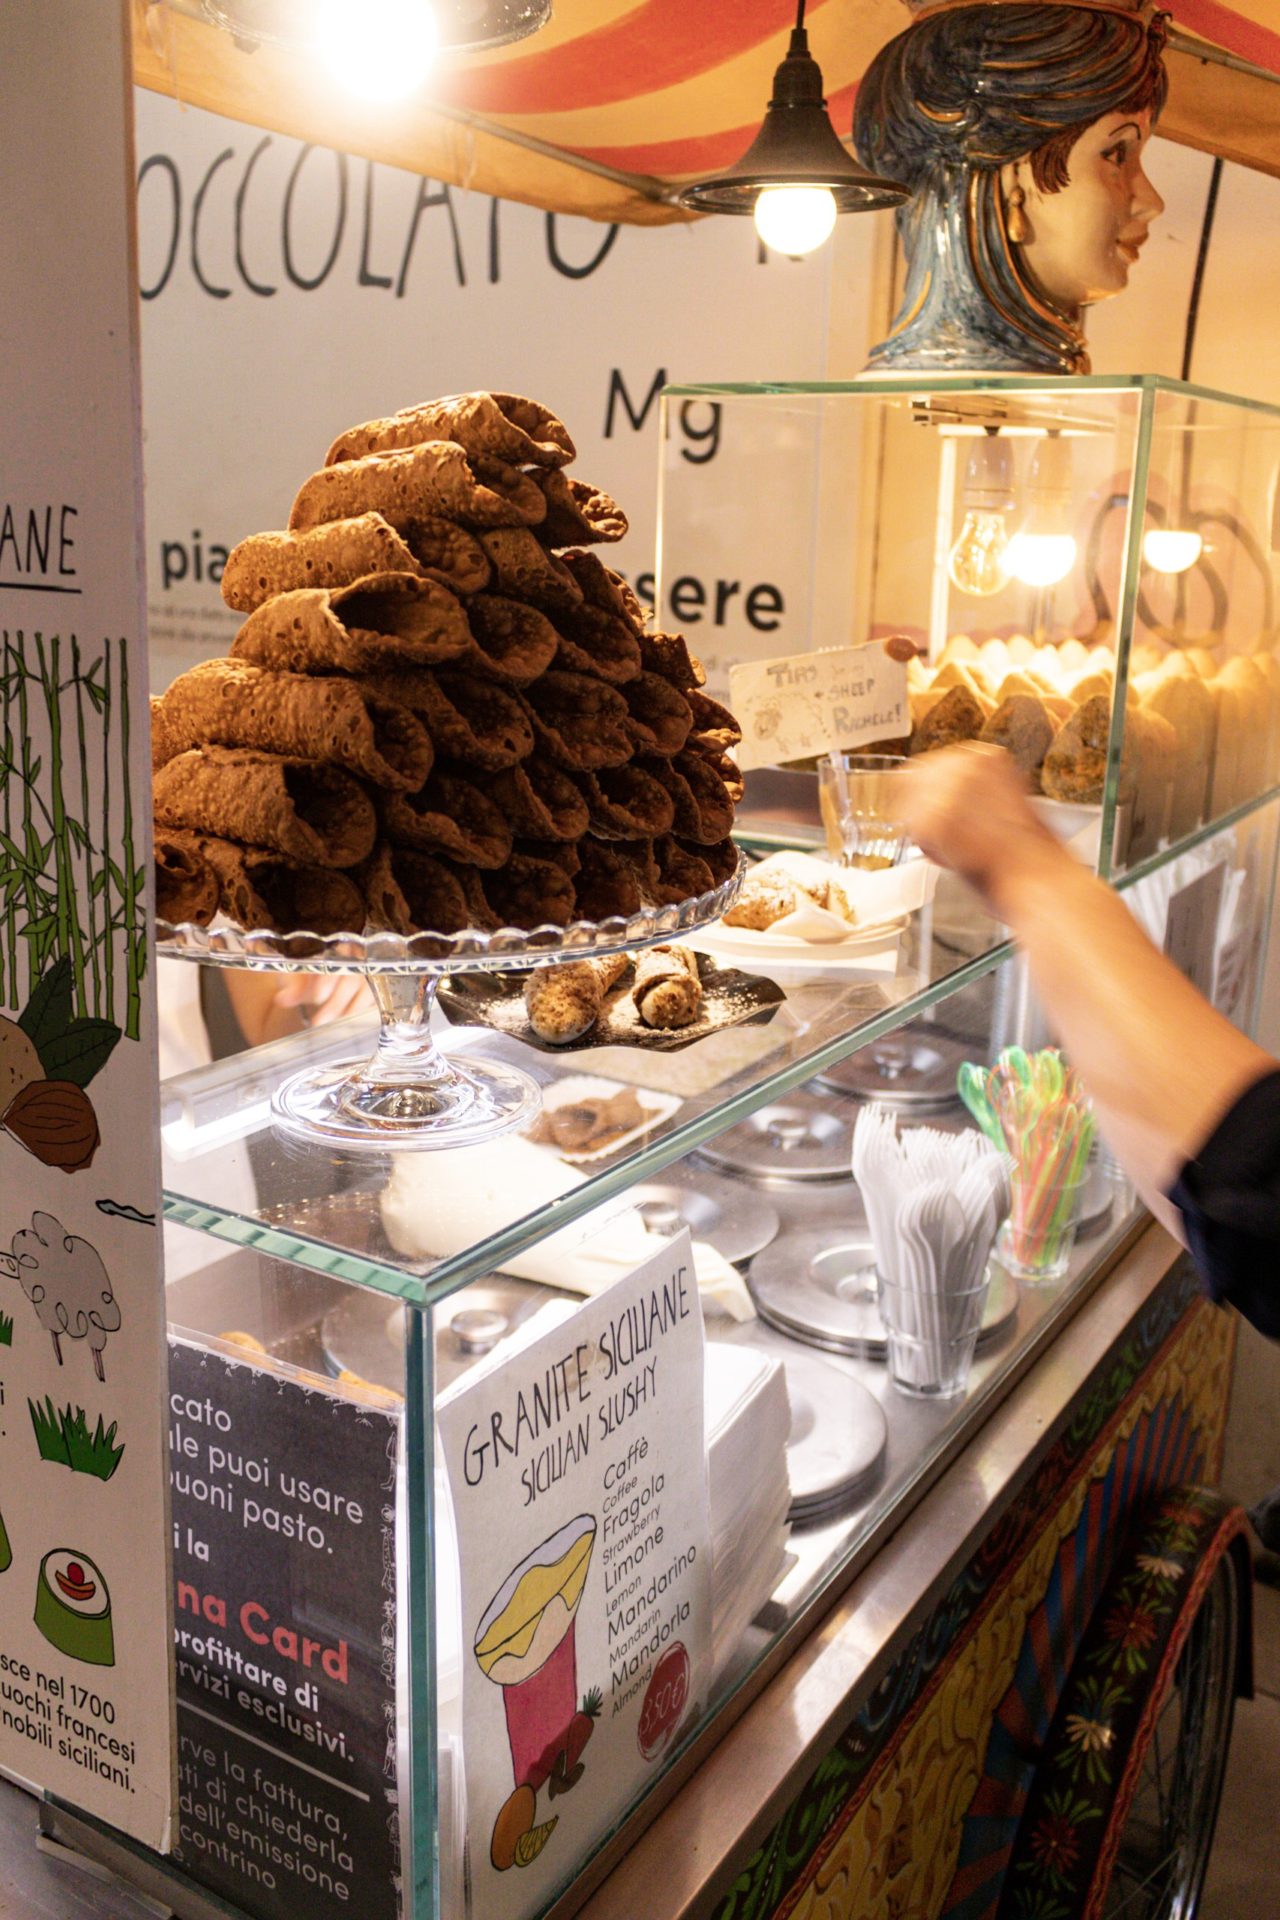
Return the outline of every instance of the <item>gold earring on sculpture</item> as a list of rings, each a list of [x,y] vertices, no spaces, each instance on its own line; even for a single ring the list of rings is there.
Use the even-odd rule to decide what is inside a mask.
[[[1025,198],[1023,188],[1019,185],[1014,185],[1008,196],[1006,210],[1006,225],[1008,236],[1011,242],[1021,245],[1026,244],[1031,236],[1031,228],[1025,209]]]

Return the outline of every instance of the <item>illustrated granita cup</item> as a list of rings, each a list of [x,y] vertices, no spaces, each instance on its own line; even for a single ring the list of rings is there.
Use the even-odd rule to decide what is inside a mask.
[[[578,1707],[575,1624],[595,1541],[596,1521],[592,1515],[579,1515],[541,1544],[511,1572],[486,1609],[475,1634],[473,1653],[484,1675],[502,1688],[515,1784],[539,1783],[540,1762],[570,1726]]]

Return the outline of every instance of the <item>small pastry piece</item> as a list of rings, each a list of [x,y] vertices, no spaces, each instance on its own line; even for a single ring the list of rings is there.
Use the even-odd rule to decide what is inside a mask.
[[[340,434],[328,450],[326,465],[356,459],[369,453],[406,448],[427,440],[455,441],[473,455],[492,456],[516,466],[564,466],[575,458],[576,448],[564,424],[546,407],[518,395],[479,391],[446,396],[398,411],[394,416],[363,423]]]
[[[374,672],[387,669],[444,665],[465,655],[474,645],[462,602],[442,584],[402,572],[365,576],[342,588],[303,588],[281,593],[262,603],[241,626],[232,647],[232,657],[266,669],[312,674]]]
[[[617,848],[606,845],[588,834],[577,843],[581,866],[575,880],[575,918],[596,922],[616,917],[630,918],[643,905],[640,879],[634,866],[621,855]]]
[[[725,924],[742,927],[754,931],[764,931],[780,920],[795,912],[804,901],[812,898],[791,879],[778,875],[757,880],[749,876],[744,882],[736,900],[723,916]]]
[[[497,870],[512,852],[513,836],[511,825],[498,805],[477,785],[456,773],[441,767],[416,793],[391,795],[382,805],[382,821],[387,838],[394,843],[453,857],[484,870]]]
[[[583,603],[582,591],[571,571],[539,542],[527,527],[495,529],[479,534],[480,542],[492,566],[494,591],[554,612],[562,612],[581,607]]]
[[[631,992],[641,1021],[650,1028],[671,1030],[689,1026],[696,1019],[702,1003],[702,989],[695,955],[682,945],[652,947],[637,957]]]
[[[915,725],[911,742],[911,752],[915,754],[978,737],[988,717],[977,697],[964,684],[954,684],[943,695]]]
[[[628,520],[618,504],[607,494],[558,470],[545,468],[529,475],[544,499],[545,514],[538,519],[538,537],[550,548],[617,542],[628,532]]]
[[[531,752],[535,733],[521,695],[491,679],[449,668],[436,673],[424,670],[366,676],[359,683],[376,697],[388,701],[398,699],[423,719],[439,754],[469,767],[492,772],[515,765]]]
[[[593,606],[581,605],[557,616],[556,623],[560,639],[556,665],[565,670],[589,673],[618,686],[634,681],[641,672],[640,644],[630,624],[622,617]]]
[[[628,732],[635,753],[669,758],[679,753],[686,743],[693,726],[693,715],[689,702],[681,692],[661,676],[643,672],[623,688],[629,716]]]
[[[549,1044],[562,1045],[583,1037],[596,1023],[606,993],[626,968],[628,956],[621,954],[593,960],[574,961],[538,966],[525,982],[523,995],[533,1033]]]
[[[195,837],[180,833],[157,832],[154,841],[156,912],[159,918],[175,926],[186,924],[206,927],[219,909],[219,883],[216,873],[203,854]]]
[[[640,641],[643,671],[668,681],[680,692],[705,685],[705,671],[700,661],[690,653],[682,635],[655,632],[640,634]]]
[[[417,790],[429,774],[434,756],[431,739],[420,721],[406,707],[371,696],[350,679],[265,670],[241,659],[212,659],[194,667],[173,681],[162,698],[164,721],[170,739],[179,752],[209,745],[252,748],[302,760],[338,764],[382,787],[402,791]]]
[[[155,819],[161,827],[185,828],[289,855],[305,863],[338,868],[356,865],[369,855],[377,833],[374,805],[353,777],[343,769],[244,749],[212,747],[179,755],[153,776]]]
[[[474,530],[535,524],[545,519],[547,504],[543,492],[519,470],[497,462],[469,460],[461,445],[445,441],[427,441],[402,451],[379,453],[321,468],[304,482],[295,498],[289,517],[290,532],[375,511],[394,527],[439,514]]]
[[[482,876],[481,882],[487,902],[501,925],[528,930],[547,924],[565,926],[575,915],[575,883],[558,864],[515,852],[501,870]]]
[[[1000,746],[1008,752],[1037,791],[1040,783],[1040,772],[1045,756],[1054,738],[1055,728],[1042,699],[1022,692],[1004,699],[978,736],[981,741]]]
[[[552,1106],[544,1105],[542,1113],[527,1137],[537,1142],[552,1145],[565,1155],[598,1154],[651,1120],[656,1110],[645,1107],[631,1087],[622,1087],[612,1094],[590,1094]]]
[[[215,877],[218,909],[246,931],[309,932],[325,936],[341,933],[360,933],[366,920],[362,894],[349,874],[290,858],[265,848],[246,847],[216,836],[181,832],[164,836],[168,842],[205,864]]]
[[[628,730],[628,706],[621,693],[596,677],[552,669],[545,673],[527,689],[526,696],[541,751],[559,766],[572,771],[590,771],[624,764],[631,758],[632,746]]]
[[[465,604],[474,644],[471,651],[460,664],[469,669],[493,675],[519,688],[528,685],[551,665],[560,643],[559,635],[544,614],[534,607],[498,594],[483,593],[472,596]]]
[[[515,767],[493,774],[486,783],[489,795],[505,815],[516,835],[533,839],[572,842],[587,831],[589,820],[587,803],[572,777],[545,758],[535,754]]]
[[[591,832],[601,839],[627,841],[666,833],[672,826],[675,812],[673,799],[665,787],[641,767],[634,764],[576,776],[587,805]]]
[[[1107,694],[1099,692],[1080,705],[1058,732],[1045,756],[1041,776],[1042,790],[1049,798],[1080,803],[1096,803],[1103,798],[1111,724],[1111,701]]]

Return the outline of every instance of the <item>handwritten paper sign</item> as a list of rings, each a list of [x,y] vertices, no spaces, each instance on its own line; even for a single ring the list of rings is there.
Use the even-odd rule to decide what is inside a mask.
[[[466,1783],[474,1911],[489,1920],[523,1920],[540,1911],[637,1793],[704,1701],[710,1670],[710,1526],[703,1447],[703,1327],[687,1231],[545,1335],[438,1406],[437,1421],[454,1506],[460,1564]]]
[[[730,704],[743,729],[743,739],[734,756],[744,770],[817,756],[835,750],[848,750],[871,742],[905,738],[910,732],[906,666],[888,654],[880,642],[853,647],[822,650],[736,665],[730,669]]]

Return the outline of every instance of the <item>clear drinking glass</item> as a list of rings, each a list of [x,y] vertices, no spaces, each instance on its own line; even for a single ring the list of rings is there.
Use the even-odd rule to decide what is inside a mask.
[[[967,1384],[989,1289],[989,1276],[985,1275],[975,1287],[936,1291],[900,1286],[881,1278],[879,1286],[880,1313],[886,1329],[889,1373],[899,1391],[919,1397],[948,1397],[962,1392]]]
[[[1011,1176],[1011,1210],[996,1240],[997,1257],[1009,1273],[1032,1284],[1058,1281],[1067,1274],[1088,1172],[1073,1174],[1069,1164],[1050,1178],[1029,1179],[1025,1169],[1015,1166]]]
[[[900,815],[900,797],[907,760],[903,755],[832,753],[819,762],[819,800],[827,847],[832,856],[841,865],[877,870],[897,865],[910,843]]]

